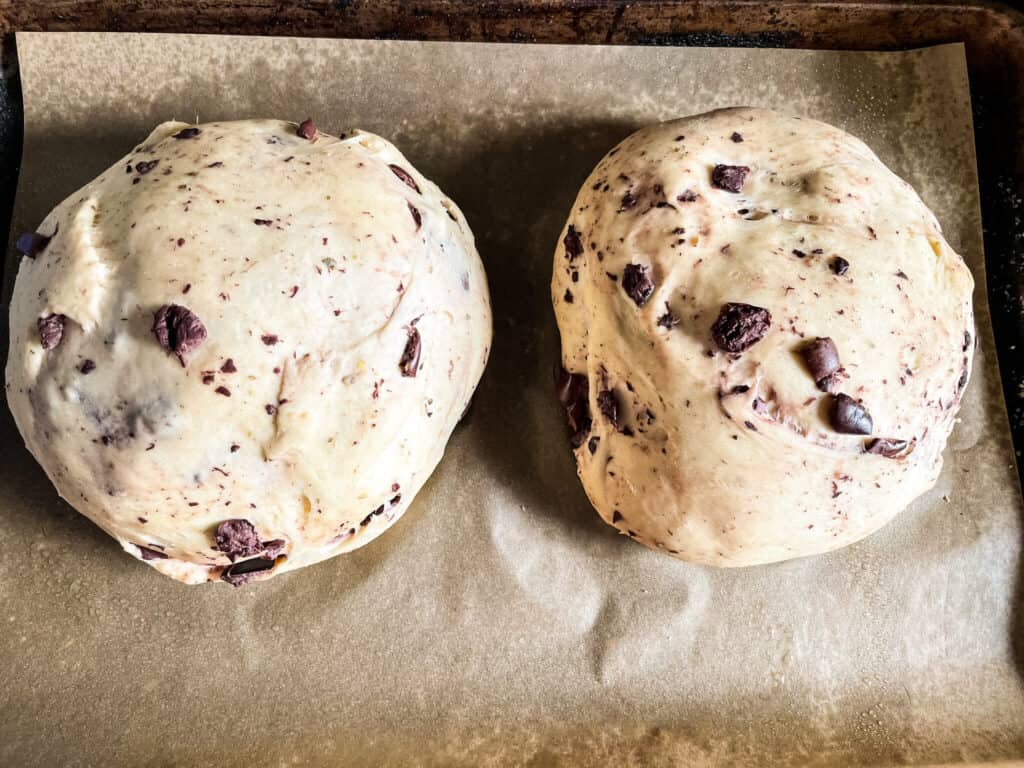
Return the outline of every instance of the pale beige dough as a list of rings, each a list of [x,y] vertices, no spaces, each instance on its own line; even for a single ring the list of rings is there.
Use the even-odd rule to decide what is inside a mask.
[[[22,258],[12,301],[7,387],[9,403],[26,444],[66,500],[117,539],[126,551],[181,582],[262,579],[360,547],[378,536],[402,515],[436,465],[482,374],[491,341],[491,316],[485,275],[469,228],[459,209],[385,140],[368,132],[300,137],[296,124],[272,119],[202,124],[163,123],[139,146],[53,210],[37,228],[53,240],[34,258]],[[164,305],[182,305],[200,318],[208,337],[181,361],[159,343],[153,316]],[[216,530],[229,519],[249,538],[245,554],[217,544]],[[44,350],[37,321],[52,315],[66,316],[60,344]]]
[[[586,377],[587,392],[576,405],[578,416],[575,454],[583,487],[602,518],[641,543],[689,561],[719,566],[745,566],[825,552],[855,542],[880,528],[935,482],[968,376],[975,346],[969,269],[944,240],[938,222],[911,187],[888,170],[863,142],[827,124],[751,108],[732,108],[656,125],[634,133],[603,158],[582,187],[555,250],[552,293],[566,371]],[[832,338],[843,368],[833,389],[861,402],[874,422],[868,436],[836,432],[830,414],[834,395],[818,389],[801,352],[815,337]],[[741,352],[723,352],[710,331],[725,303],[746,303],[769,311],[772,323],[763,337]],[[716,186],[711,179],[718,164],[750,168],[738,193]],[[907,441],[906,449],[887,456],[866,452],[877,438]],[[626,274],[631,263],[654,284],[649,299]]]

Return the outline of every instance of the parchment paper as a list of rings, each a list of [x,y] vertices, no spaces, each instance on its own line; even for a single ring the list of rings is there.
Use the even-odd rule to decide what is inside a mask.
[[[182,587],[138,563],[58,499],[4,414],[0,490],[0,659],[0,765],[749,765],[780,764],[853,765],[995,760],[1024,756],[1024,692],[1013,643],[1022,637],[1019,615],[1021,504],[987,311],[973,139],[964,53],[959,45],[902,53],[492,45],[147,35],[19,34],[17,39],[25,106],[25,143],[13,232],[32,229],[54,204],[105,168],[163,119],[313,118],[328,132],[359,126],[386,135],[464,208],[489,274],[496,320],[492,358],[469,418],[452,439],[444,461],[402,522],[364,550],[251,588]],[[736,103],[768,106],[832,122],[865,139],[894,170],[918,188],[974,271],[981,347],[939,486],[875,537],[832,555],[754,569],[721,571],[681,563],[620,538],[592,512],[577,480],[550,374],[558,343],[547,291],[553,247],[579,184],[607,148],[642,124]]]

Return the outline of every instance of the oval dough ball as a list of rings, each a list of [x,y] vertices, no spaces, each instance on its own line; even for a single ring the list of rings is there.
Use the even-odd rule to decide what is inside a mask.
[[[552,287],[565,371],[559,392],[569,417],[579,474],[590,500],[605,521],[639,542],[688,561],[720,566],[745,566],[826,552],[871,534],[934,484],[970,369],[974,344],[971,273],[944,239],[937,221],[910,186],[890,172],[862,142],[829,125],[759,109],[735,108],[651,126],[630,136],[603,158],[580,191],[556,250]]]
[[[35,233],[18,240],[23,257],[11,304],[7,397],[27,446],[65,499],[118,540],[127,552],[187,584],[219,579],[237,584],[291,570],[363,546],[399,519],[437,463],[484,370],[492,334],[487,282],[469,229],[459,209],[382,137],[358,131],[340,139],[317,131],[311,123],[253,120],[192,126],[166,122],[118,163],[52,210]]]

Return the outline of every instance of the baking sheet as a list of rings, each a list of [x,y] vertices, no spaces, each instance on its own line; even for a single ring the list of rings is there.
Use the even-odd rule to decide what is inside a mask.
[[[249,588],[183,587],[128,558],[114,542],[60,501],[27,452],[4,408],[0,449],[0,661],[0,765],[505,765],[761,765],[765,764],[866,765],[996,760],[1024,756],[1024,688],[1014,642],[1024,643],[1019,610],[1022,506],[988,316],[970,107],[963,47],[954,45],[901,53],[500,45],[199,36],[19,33],[17,37],[25,109],[25,144],[12,232],[31,230],[54,204],[107,167],[160,121],[313,116],[324,131],[363,127],[388,137],[464,209],[488,272],[496,317],[493,353],[468,420],[456,431],[443,462],[405,517],[379,541],[350,555]],[[550,378],[558,341],[547,290],[555,240],[579,185],[608,147],[645,123],[736,103],[766,106],[835,123],[866,140],[893,169],[917,187],[975,273],[980,350],[939,485],[878,535],[831,556],[725,572],[684,564],[631,543],[600,522],[580,488]]]

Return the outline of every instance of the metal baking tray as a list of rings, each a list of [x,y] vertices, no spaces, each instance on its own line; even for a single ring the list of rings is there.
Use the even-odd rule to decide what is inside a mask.
[[[22,149],[22,110],[14,31],[95,31],[216,33],[393,39],[692,46],[783,47],[847,50],[896,50],[958,41],[965,44],[970,78],[983,218],[989,296],[1003,387],[1018,464],[1024,442],[1024,355],[1017,354],[1024,335],[1024,68],[1024,13],[998,2],[959,3],[946,0],[889,2],[861,1],[755,3],[715,0],[690,3],[679,0],[582,0],[524,0],[520,2],[475,2],[471,0],[421,0],[409,3],[394,0],[297,0],[286,4],[265,0],[190,3],[185,0],[139,0],[128,10],[120,0],[57,0],[0,5],[0,72],[0,227],[7,239]],[[1024,675],[1024,576],[1020,576],[1013,607],[1013,644],[1017,669]],[[6,347],[7,315],[0,322],[0,345]]]

